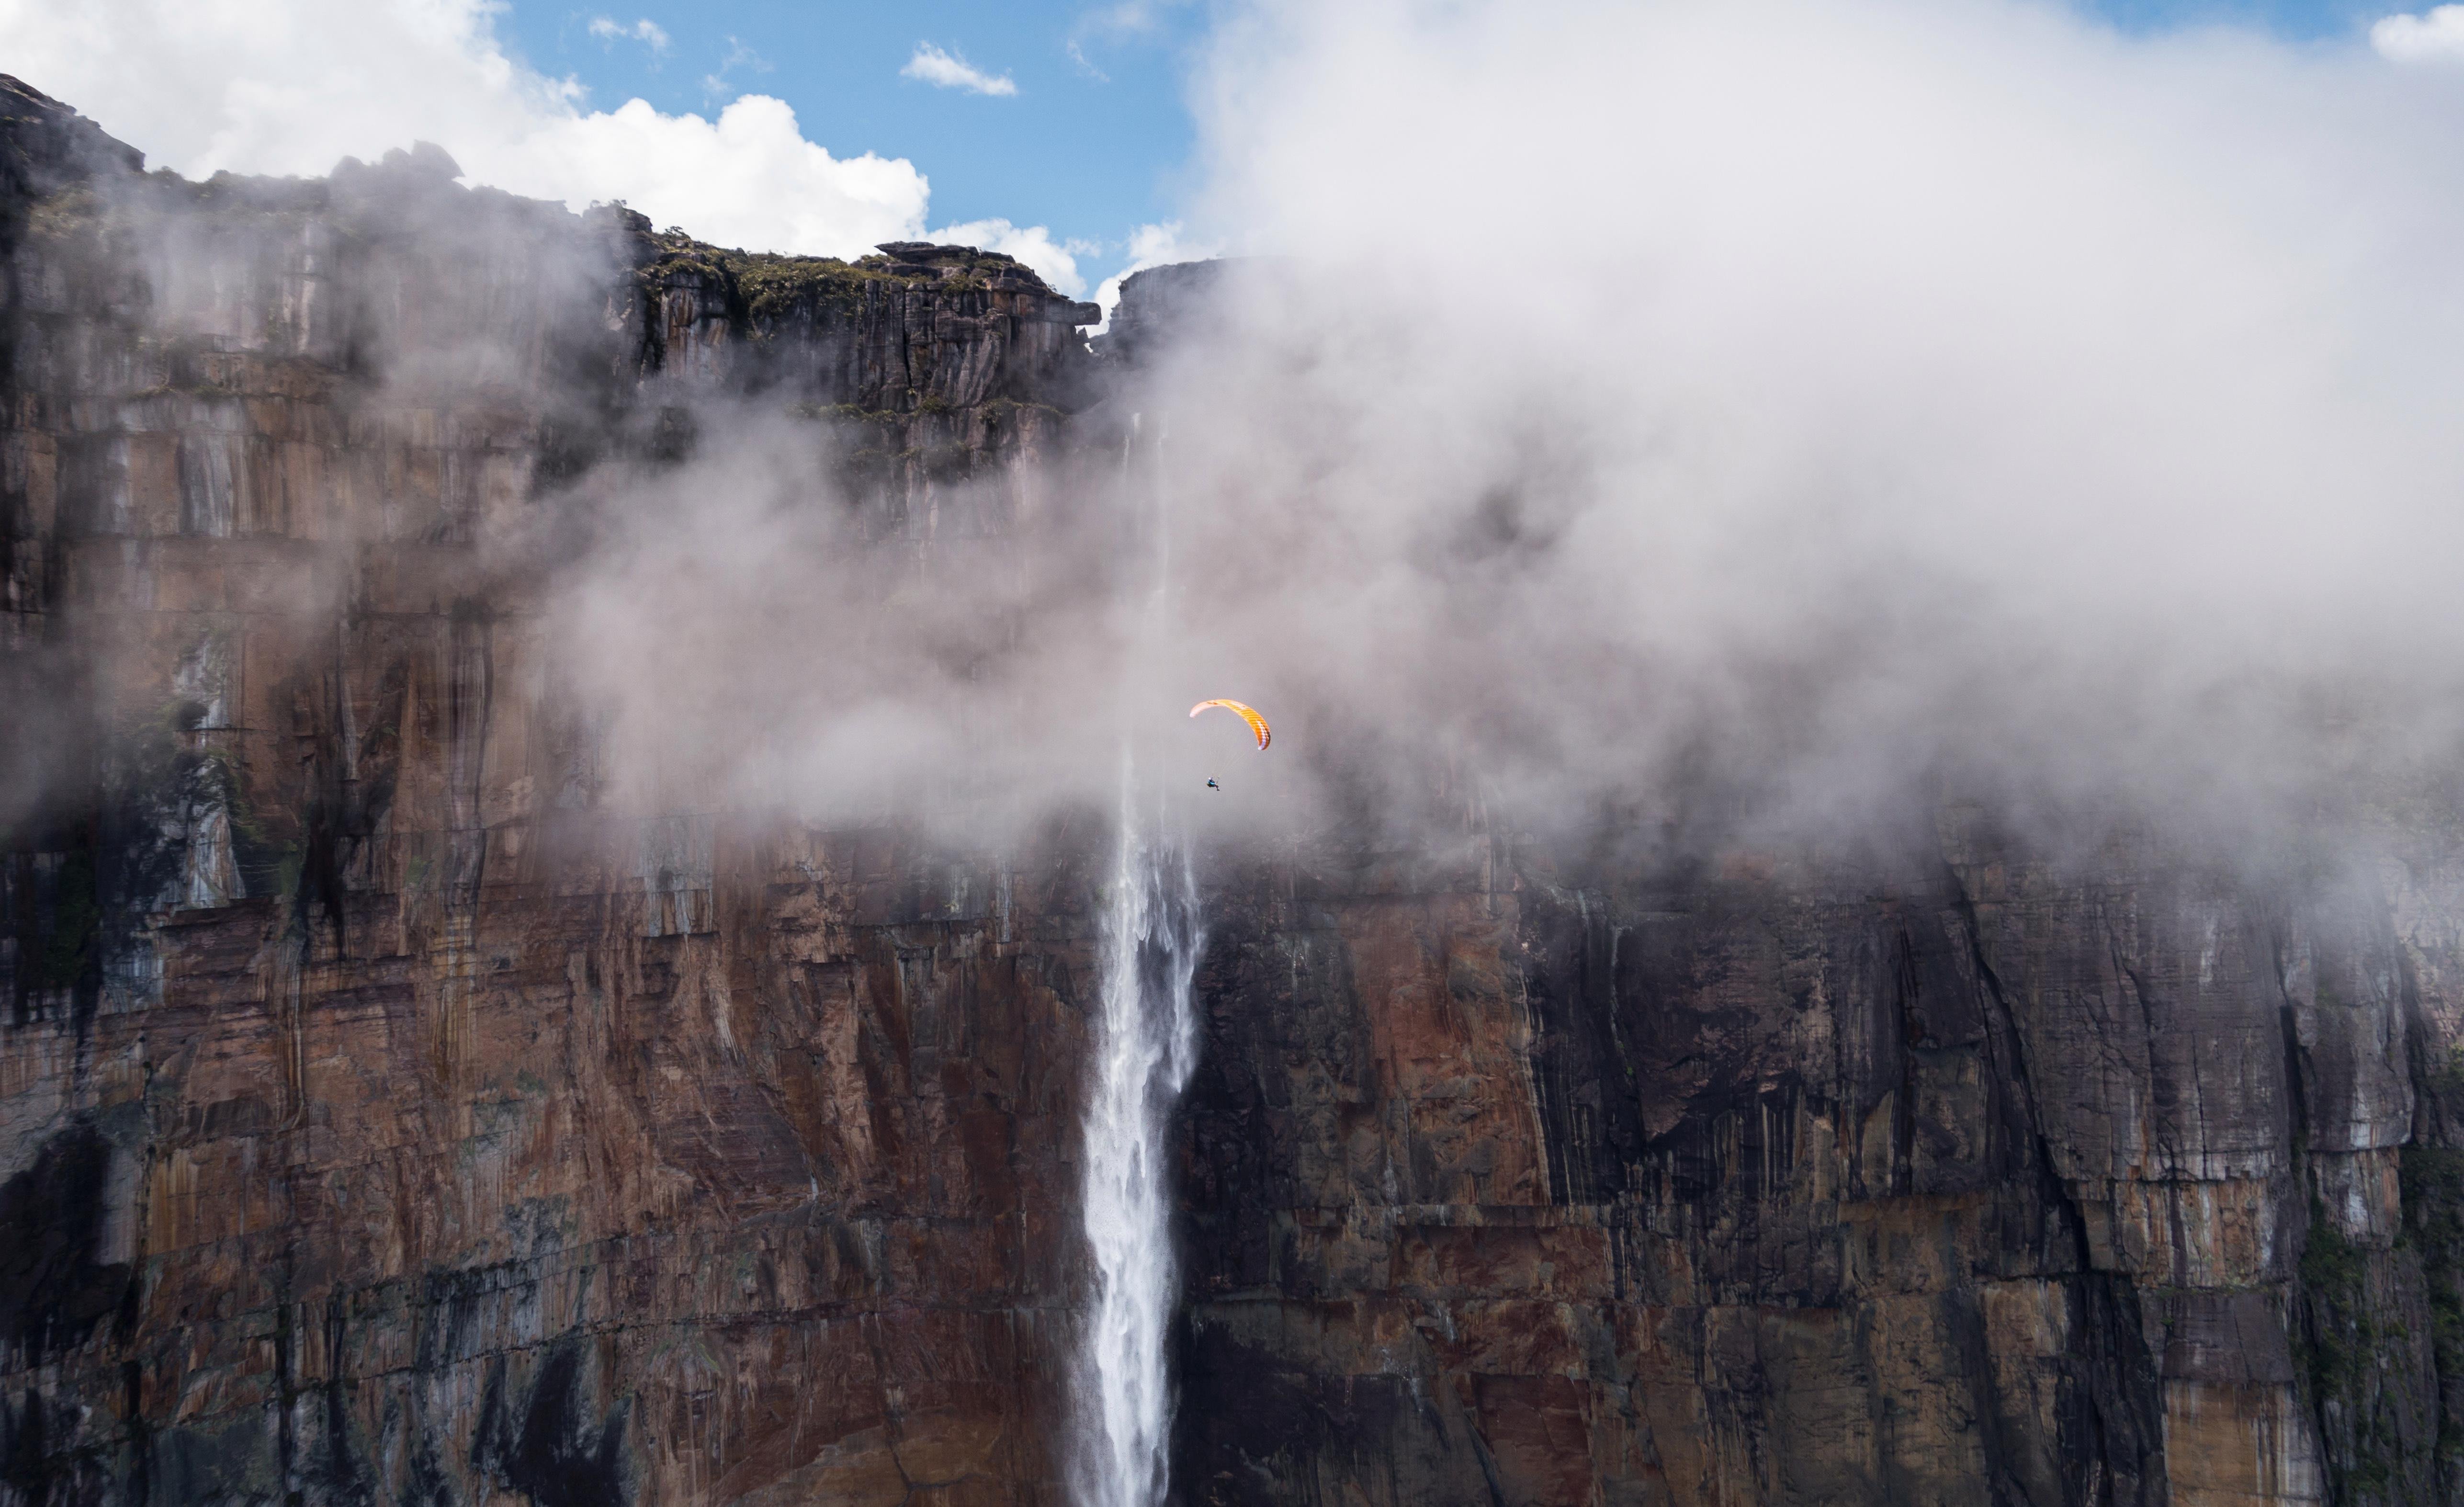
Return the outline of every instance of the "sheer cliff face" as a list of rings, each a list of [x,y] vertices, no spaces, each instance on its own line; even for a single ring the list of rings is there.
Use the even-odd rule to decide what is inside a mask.
[[[32,188],[11,200],[5,525],[14,787],[0,956],[10,990],[0,1093],[0,1331],[7,1344],[5,1488],[13,1500],[895,1499],[913,1493],[1049,1497],[1071,1277],[1066,1242],[1084,887],[1067,862],[920,856],[892,831],[814,833],[697,812],[602,820],[593,732],[548,682],[534,609],[561,485],[597,466],[657,468],[691,444],[693,393],[753,393],[843,441],[828,453],[865,481],[873,535],[923,547],[946,490],[1004,498],[1061,431],[1086,310],[1003,260],[911,246],[856,267],[740,261],[636,224],[464,190],[417,155],[319,183],[165,183],[88,170],[55,107],[15,92],[10,127]]]
[[[1580,878],[1478,842],[1448,866],[1365,865],[1337,854],[1242,898],[1209,953],[1212,1034],[1189,1118],[1192,1284],[1181,1459],[1224,1463],[1219,1499],[2069,1502],[2425,1501],[2453,1493],[2454,1154],[2433,1148],[2456,1014],[2453,859],[2392,870],[2365,902],[2269,896],[2144,851],[2115,851],[2093,872],[2058,873],[1954,830],[1935,854],[1894,868],[1825,872],[1745,854],[1720,872]]]
[[[929,558],[946,530],[1017,531],[1076,457],[1113,443],[1124,351],[1085,354],[1074,306],[999,257],[905,245],[855,266],[752,257],[457,186],[424,153],[307,183],[157,181],[47,100],[6,89],[6,433],[0,435],[8,781],[0,933],[0,1500],[22,1501],[1058,1501],[1070,1350],[1085,1291],[1074,1177],[1101,824],[1059,814],[1032,840],[969,852],[895,826],[823,830],[685,797],[647,812],[606,801],[602,723],[556,672],[539,602],[605,478],[677,464],[720,398],[804,424],[885,558]],[[1615,863],[1530,846],[1478,813],[1402,851],[1335,839],[1208,861],[1203,1061],[1177,1124],[1185,1283],[1174,1479],[1189,1502],[2421,1502],[2464,1493],[2464,1163],[2453,1144],[2464,1008],[2464,825],[2437,790],[2381,803],[2382,865],[2273,877],[2208,867],[2149,839],[2056,864],[1959,805],[1854,861],[1777,851]]]

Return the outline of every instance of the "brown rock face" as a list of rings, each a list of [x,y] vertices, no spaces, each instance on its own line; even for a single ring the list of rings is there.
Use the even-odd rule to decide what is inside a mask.
[[[5,538],[17,793],[5,881],[10,1016],[0,1066],[9,1491],[18,1500],[471,1500],[1049,1498],[1071,1286],[1066,1239],[1082,889],[1067,862],[1022,871],[915,850],[893,832],[794,833],[700,815],[612,823],[593,815],[590,739],[542,684],[526,562],[488,556],[482,541],[595,460],[652,464],[690,440],[693,390],[763,391],[844,431],[887,534],[928,534],[943,484],[1022,469],[1066,420],[1028,399],[1070,387],[1074,306],[1001,257],[919,247],[857,265],[744,258],[453,184],[415,155],[313,183],[161,183],[68,160],[66,112],[34,99],[14,141],[41,197],[12,200]]]
[[[2081,876],[1954,839],[1940,859],[1894,872],[1587,876],[1507,859],[1502,888],[1466,863],[1453,881],[1392,891],[1333,865],[1219,921],[1207,974],[1212,1031],[1189,1116],[1193,1285],[1181,1459],[1222,1471],[1192,1491],[1216,1500],[2223,1502],[2442,1499],[2453,1487],[2434,1312],[2453,1312],[2452,1250],[2410,1231],[2453,1229],[2453,1155],[2415,1141],[2430,1096],[2413,1075],[2452,1053],[2456,1000],[2425,981],[2453,973],[2451,867],[2412,874],[2367,908],[2274,898],[2130,852]]]
[[[690,452],[701,395],[759,400],[829,434],[879,541],[1025,526],[1006,506],[1074,448],[1104,379],[1072,329],[1094,317],[1001,257],[902,244],[857,264],[750,256],[454,184],[421,153],[308,182],[150,180],[101,134],[11,81],[0,170],[9,280],[0,499],[8,845],[0,859],[0,1500],[14,1502],[1053,1502],[1064,1497],[1069,1365],[1087,1280],[1076,1228],[1077,1127],[1095,953],[1096,824],[1063,819],[1015,849],[957,853],[900,829],[813,831],[757,814],[604,809],[592,723],[549,676],[536,602],[581,477]],[[2379,822],[2392,859],[2362,876],[2252,878],[2147,843],[2056,864],[1955,806],[1889,858],[1578,861],[1474,822],[1410,853],[1333,841],[1276,857],[1221,854],[1207,874],[1202,1064],[1175,1124],[1184,1272],[1174,1480],[1185,1502],[2395,1504],[2464,1497],[2464,852],[2418,803]]]

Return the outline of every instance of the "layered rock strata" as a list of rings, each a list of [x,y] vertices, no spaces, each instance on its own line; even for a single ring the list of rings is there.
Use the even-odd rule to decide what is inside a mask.
[[[895,832],[796,833],[699,813],[622,822],[598,815],[592,730],[546,683],[535,613],[540,562],[494,550],[596,465],[656,467],[693,446],[698,402],[724,394],[811,424],[860,486],[873,539],[916,546],[1025,496],[1085,356],[1071,325],[1096,318],[1002,256],[908,245],[856,263],[737,256],[645,225],[459,188],[432,149],[308,181],[144,178],[64,110],[12,83],[9,340],[1,501],[19,789],[0,891],[10,1018],[0,1039],[0,1335],[8,1345],[0,1451],[12,1501],[1048,1498],[1068,1290],[1062,1261],[1082,886],[1066,864],[1012,873],[917,853]]]
[[[0,868],[0,1498],[14,1502],[1057,1502],[1068,1366],[1085,1283],[1073,1199],[1101,824],[1064,821],[1014,850],[955,853],[902,830],[812,831],[769,816],[604,810],[592,723],[547,673],[537,600],[586,477],[691,453],[714,394],[814,427],[884,548],[1028,527],[1037,492],[1095,428],[1107,375],[1075,332],[1095,317],[1000,256],[901,244],[856,264],[738,255],[644,223],[463,188],[432,148],[311,181],[152,178],[101,133],[12,80],[0,90],[8,307],[0,502],[11,826]],[[1185,1287],[1174,1476],[1186,1502],[2249,1504],[2464,1500],[2464,821],[2432,792],[2365,818],[2385,860],[2365,872],[2251,876],[2130,839],[2056,864],[1957,805],[1886,854],[1583,860],[1475,820],[1411,852],[1337,839],[1209,862],[1201,1067],[1175,1128]],[[1152,347],[1168,328],[1190,275],[1131,278],[1122,328]]]

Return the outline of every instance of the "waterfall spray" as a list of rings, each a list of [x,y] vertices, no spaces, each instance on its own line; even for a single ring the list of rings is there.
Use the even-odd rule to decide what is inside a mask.
[[[1176,840],[1162,793],[1142,793],[1133,740],[1124,735],[1116,844],[1103,912],[1099,1008],[1082,1155],[1084,1223],[1096,1281],[1077,1379],[1083,1439],[1076,1462],[1076,1496],[1081,1507],[1155,1507],[1166,1495],[1171,1398],[1164,1344],[1177,1289],[1170,1237],[1170,1193],[1163,1156],[1170,1110],[1191,1073],[1197,1044],[1190,991],[1202,937],[1193,874],[1185,845]],[[1154,498],[1155,583],[1144,614],[1139,642],[1151,653],[1161,644],[1168,603],[1169,555],[1159,486]]]

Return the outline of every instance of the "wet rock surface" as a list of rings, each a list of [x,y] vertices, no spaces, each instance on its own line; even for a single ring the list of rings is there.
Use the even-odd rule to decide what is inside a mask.
[[[1035,486],[1103,392],[1075,305],[1006,257],[901,243],[859,263],[755,256],[477,189],[416,151],[312,181],[171,181],[13,81],[5,93],[6,432],[0,435],[0,655],[11,802],[0,882],[0,1498],[12,1502],[1045,1502],[1061,1500],[1068,1363],[1086,1281],[1074,1201],[1101,824],[1061,819],[1014,852],[955,853],[902,830],[817,831],[723,811],[620,818],[599,808],[591,730],[543,674],[536,561],[484,547],[599,463],[655,466],[695,445],[693,393],[737,393],[828,432],[880,539],[916,544]],[[1888,858],[1734,852],[1705,862],[1576,860],[1470,819],[1408,853],[1340,842],[1220,859],[1207,875],[1202,1061],[1176,1125],[1184,1286],[1174,1479],[1186,1502],[2385,1504],[2464,1498],[2464,874],[2453,811],[2410,803],[2377,818],[2387,860],[2361,876],[2254,878],[2130,840],[2055,862],[1951,804]],[[1170,313],[1133,310],[1122,326],[1159,341]]]

